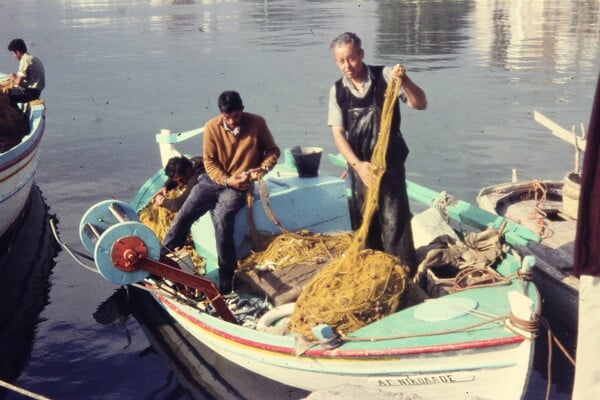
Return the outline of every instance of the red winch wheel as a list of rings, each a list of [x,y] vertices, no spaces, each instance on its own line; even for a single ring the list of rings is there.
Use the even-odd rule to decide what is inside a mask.
[[[114,242],[111,251],[111,259],[114,267],[121,271],[127,272],[131,272],[138,269],[136,265],[139,260],[146,258],[148,254],[148,250],[144,242],[136,236],[129,236],[121,238]]]

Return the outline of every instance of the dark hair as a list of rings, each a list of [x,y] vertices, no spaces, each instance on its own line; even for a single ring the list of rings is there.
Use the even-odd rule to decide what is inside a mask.
[[[23,39],[17,38],[19,39],[12,39],[8,45],[8,50],[10,51],[23,53],[27,53],[27,48],[25,43]]]
[[[242,100],[238,92],[234,91],[225,91],[218,97],[218,106],[221,113],[229,113],[235,111],[242,111],[244,108]]]
[[[180,157],[173,157],[169,159],[164,169],[165,173],[167,177],[172,178],[176,174],[180,175],[184,175],[187,169],[192,167],[192,163],[185,155]]]
[[[194,168],[192,163],[185,155],[180,157],[173,157],[169,159],[164,169],[165,174],[169,179],[165,183],[165,187],[167,190],[171,190],[177,187],[177,183],[172,179],[176,174],[181,176],[186,175],[188,168]]]
[[[332,50],[336,47],[342,45],[351,44],[358,49],[361,49],[362,42],[360,38],[354,33],[350,32],[346,32],[339,35],[331,42],[330,46],[330,50]]]

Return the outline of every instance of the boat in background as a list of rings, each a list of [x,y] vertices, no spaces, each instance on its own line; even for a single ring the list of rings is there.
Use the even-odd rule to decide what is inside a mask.
[[[150,292],[154,300],[192,337],[220,356],[267,379],[308,392],[355,384],[388,394],[414,394],[428,399],[473,396],[490,399],[523,398],[532,368],[535,334],[525,327],[534,325],[541,306],[536,285],[524,279],[533,261],[529,258],[521,260],[504,253],[490,272],[503,283],[469,287],[464,290],[440,289],[441,281],[452,282],[452,276],[439,276],[431,269],[422,287],[415,288],[422,296],[417,303],[371,322],[346,336],[338,337],[323,329],[323,340],[300,350],[295,335],[278,332],[281,321],[292,312],[294,303],[277,307],[271,305],[255,324],[242,324],[240,303],[226,304],[231,295],[224,296],[217,292],[218,270],[213,224],[209,213],[195,222],[191,232],[196,249],[206,260],[206,275],[198,276],[174,267],[160,255],[160,244],[151,230],[137,221],[137,214],[166,180],[162,167],[140,189],[131,204],[116,200],[105,200],[91,207],[82,218],[79,232],[83,246],[94,255],[96,269],[108,280],[121,285],[137,285]],[[350,223],[345,180],[322,173],[310,178],[301,178],[287,149],[284,163],[279,164],[261,180],[269,194],[263,198],[257,189],[251,216],[257,232],[280,233],[280,225],[291,231],[307,230],[319,233],[349,231]],[[464,228],[480,233],[491,225],[510,233],[510,223],[469,203],[459,201],[446,207],[446,215]],[[164,131],[156,135],[163,163],[178,153],[173,145],[202,134],[203,129],[179,133]],[[237,213],[234,237],[238,256],[249,255],[247,207]],[[444,195],[408,181],[409,198],[427,207]],[[241,299],[266,304],[265,295],[247,294]],[[267,209],[276,213],[278,221],[274,222]],[[504,377],[499,388],[498,376]]]
[[[45,126],[45,105],[37,100],[25,105],[25,111],[28,115],[30,129],[21,142],[5,151],[0,152],[0,239],[15,226],[29,196],[34,180],[34,176],[38,167],[40,154],[39,149]]]
[[[580,152],[584,150],[586,143],[583,132],[581,137],[561,127],[537,111],[533,113],[535,120],[551,130],[554,135],[566,141],[575,147],[575,164],[574,171],[567,173],[562,180],[536,180],[518,181],[513,171],[513,182],[500,184],[481,189],[476,200],[479,207],[519,224],[522,228],[514,230],[514,234],[520,236],[523,240],[512,245],[520,255],[533,255],[537,258],[533,277],[543,297],[545,311],[551,313],[553,317],[575,332],[577,327],[579,279],[573,275],[573,259],[578,210],[580,174]]]

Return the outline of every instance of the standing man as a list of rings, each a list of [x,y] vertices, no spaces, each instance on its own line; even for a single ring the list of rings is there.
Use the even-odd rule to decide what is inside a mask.
[[[221,114],[207,122],[205,126],[203,144],[203,157],[206,173],[201,175],[182,206],[164,240],[162,245],[172,250],[184,244],[192,224],[211,209],[215,231],[219,269],[219,288],[222,293],[229,293],[232,288],[232,281],[237,262],[234,239],[234,218],[239,209],[245,205],[246,193],[261,172],[268,172],[276,164],[280,151],[264,119],[260,116],[245,112],[241,97],[236,91],[225,91],[218,97],[218,106]]]
[[[20,61],[17,73],[10,73],[9,79],[15,87],[8,89],[8,93],[12,104],[16,106],[17,103],[23,103],[40,98],[41,93],[45,86],[45,76],[44,67],[42,63],[38,58],[31,55],[27,52],[27,48],[23,39],[14,39],[8,44],[8,49],[15,58]]]
[[[399,98],[411,108],[422,110],[426,108],[427,102],[425,92],[407,76],[403,67],[398,64],[393,67],[371,66],[364,63],[364,51],[361,45],[361,39],[354,33],[346,32],[335,38],[330,46],[335,62],[342,74],[341,78],[331,87],[329,101],[328,124],[331,128],[336,146],[349,165],[349,174],[352,192],[351,205],[352,228],[356,229],[361,225],[367,188],[371,183],[371,155],[378,137],[385,92],[389,79],[403,79]],[[416,270],[416,257],[410,224],[410,212],[406,188],[404,163],[409,151],[400,131],[400,107],[398,102],[394,112],[386,158],[386,170],[381,179],[377,213],[373,217],[366,242],[368,248],[384,251],[399,258],[402,264],[408,266],[413,274]]]

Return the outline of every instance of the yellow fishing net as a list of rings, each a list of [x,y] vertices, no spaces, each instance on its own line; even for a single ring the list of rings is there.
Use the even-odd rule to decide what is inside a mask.
[[[240,264],[241,269],[270,262],[277,268],[284,268],[299,263],[329,261],[302,290],[290,320],[290,330],[307,338],[314,338],[311,329],[318,324],[325,323],[335,329],[339,334],[346,335],[369,323],[382,318],[398,310],[405,298],[410,280],[408,269],[401,265],[397,258],[385,253],[364,248],[371,220],[377,208],[381,178],[386,168],[385,158],[394,107],[401,84],[401,80],[392,80],[388,86],[383,107],[379,138],[375,147],[371,161],[372,167],[372,178],[365,202],[363,223],[353,236],[349,234],[342,235],[304,234],[293,233],[285,231],[269,244],[262,253],[254,253]]]
[[[160,243],[162,242],[171,225],[176,213],[170,211],[164,207],[149,202],[145,207],[138,212],[138,215],[140,222],[149,227],[155,234]],[[198,254],[192,245],[186,245],[182,247],[191,257],[196,272],[201,275],[205,274],[205,259]],[[178,197],[180,194],[178,189],[173,189],[166,192],[165,198],[172,199]]]
[[[238,270],[242,271],[254,268],[262,269],[279,270],[296,265],[299,263],[316,264],[324,264],[342,255],[352,242],[352,234],[345,232],[335,235],[314,233],[306,231],[301,231],[297,232],[286,232],[267,239],[268,242],[265,250],[256,252],[255,250],[247,257],[242,260],[238,263]]]

